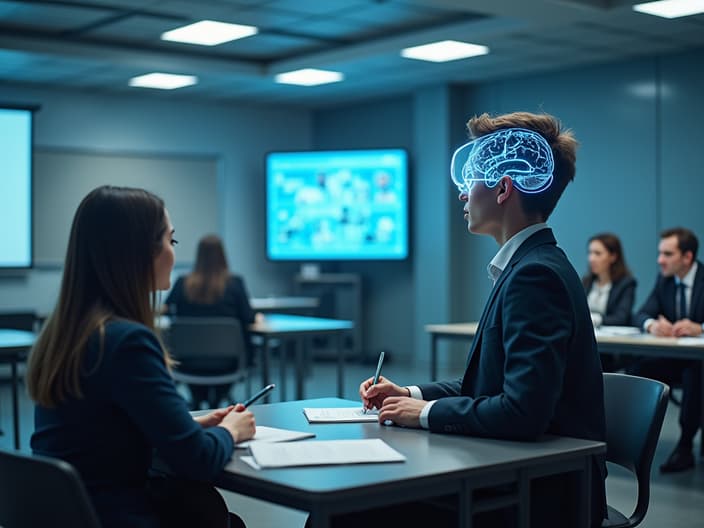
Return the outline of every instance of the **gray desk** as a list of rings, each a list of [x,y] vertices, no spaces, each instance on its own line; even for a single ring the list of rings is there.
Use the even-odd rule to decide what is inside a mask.
[[[290,313],[296,312],[311,313],[319,307],[319,301],[317,297],[299,297],[287,296],[285,297],[269,297],[251,298],[249,299],[251,307],[256,311],[264,313],[276,312],[281,313],[281,312]]]
[[[603,331],[599,330],[596,334],[597,343],[600,354],[618,354],[698,360],[702,361],[703,365],[702,372],[704,372],[704,340],[681,339],[662,337],[656,337],[649,334],[621,335],[607,335],[608,327]],[[440,339],[463,339],[471,342],[477,330],[478,322],[469,323],[437,324],[426,325],[425,330],[431,335],[431,376],[435,381],[437,372],[437,344]],[[704,383],[702,383],[702,407],[701,426],[704,431]]]
[[[291,341],[295,344],[296,399],[302,399],[304,395],[304,385],[305,371],[303,346],[306,339],[316,336],[330,335],[336,339],[337,361],[337,380],[338,396],[343,396],[344,334],[354,331],[354,325],[351,321],[281,314],[267,314],[263,322],[250,325],[249,330],[252,335],[260,336],[263,340],[262,349],[262,385],[269,385],[270,344],[272,339]],[[286,390],[285,379],[285,369],[286,365],[285,356],[282,356],[281,367],[281,385],[278,390],[282,400],[285,399]]]
[[[314,432],[317,438],[309,440],[380,438],[409,459],[403,463],[373,464],[255,470],[238,458],[247,451],[238,452],[216,482],[217,486],[234,492],[310,512],[312,528],[327,528],[333,515],[456,493],[460,498],[460,527],[472,528],[472,514],[515,505],[519,512],[519,527],[528,527],[530,481],[537,477],[555,474],[569,474],[578,507],[575,513],[574,527],[589,527],[592,455],[606,452],[605,443],[562,437],[547,437],[537,442],[515,442],[436,434],[421,430],[381,426],[377,423],[335,424],[308,424],[302,412],[303,407],[359,406],[359,402],[330,398],[252,406],[258,424]],[[473,491],[505,484],[514,485],[512,493],[484,500]]]
[[[9,329],[0,329],[0,363],[9,363],[11,368],[11,383],[12,403],[13,421],[14,443],[15,449],[20,449],[19,410],[19,404],[18,389],[19,381],[17,369],[18,363],[24,360],[29,350],[34,343],[36,337],[34,333],[26,331]]]

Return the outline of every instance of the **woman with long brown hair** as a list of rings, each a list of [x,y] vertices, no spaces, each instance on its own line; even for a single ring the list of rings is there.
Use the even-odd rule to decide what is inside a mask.
[[[34,453],[64,459],[73,465],[81,475],[104,527],[133,526],[154,528],[165,525],[228,526],[228,513],[213,487],[193,484],[184,487],[181,480],[149,477],[154,448],[178,476],[203,482],[215,478],[231,458],[235,443],[252,437],[255,430],[253,415],[240,406],[218,410],[193,420],[170,375],[170,358],[154,331],[154,310],[156,291],[168,289],[174,261],[174,231],[162,199],[144,190],[103,186],[85,196],[73,219],[58,302],[41,333],[29,357],[26,378],[29,392],[35,403],[35,431],[30,442]],[[198,503],[184,504],[189,496]]]
[[[601,325],[631,325],[633,304],[635,295],[636,282],[626,264],[621,243],[618,237],[611,233],[601,233],[590,237],[588,244],[588,254],[589,270],[582,279],[595,328]]]
[[[243,278],[230,273],[221,238],[215,235],[206,235],[199,242],[194,270],[188,275],[178,278],[172,290],[165,301],[166,310],[171,316],[204,317],[231,317],[239,320],[244,333],[244,342],[250,344],[250,339],[247,330],[248,326],[261,316],[252,310]],[[209,391],[207,386],[190,385],[194,408],[206,400],[208,407],[217,407],[222,400],[226,398],[231,385],[218,385],[208,402]],[[208,371],[198,371],[202,374],[216,374],[220,372],[211,366]],[[236,366],[223,363],[220,371],[225,372]]]

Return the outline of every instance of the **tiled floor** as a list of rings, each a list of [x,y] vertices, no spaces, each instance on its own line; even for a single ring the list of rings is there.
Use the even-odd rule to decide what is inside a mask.
[[[642,528],[679,528],[704,526],[704,460],[700,459],[694,470],[674,475],[661,475],[656,468],[666,459],[676,442],[680,431],[677,422],[678,408],[670,406],[655,457],[651,491],[650,508]],[[303,527],[307,514],[260,501],[225,492],[226,499],[231,508],[242,516],[249,528],[288,528]],[[635,502],[635,483],[627,472],[611,466],[607,486],[609,503],[626,513],[630,513]],[[306,382],[306,397],[311,398],[336,395],[336,372],[334,363],[316,363]],[[5,433],[0,439],[0,449],[12,448],[10,395],[8,382],[0,382],[0,426]],[[427,369],[389,362],[385,367],[385,373],[399,384],[410,384],[426,380],[428,376]],[[361,380],[371,375],[374,367],[348,363],[345,370],[345,398],[357,399],[356,391]],[[23,389],[21,405],[21,423],[22,451],[29,452],[29,438],[32,428],[32,406]],[[246,396],[242,386],[235,390],[236,399],[241,400]],[[458,374],[440,371],[441,376],[453,376]],[[289,395],[293,389],[293,381],[289,380],[288,387]],[[274,381],[278,381],[278,370],[272,373]],[[258,380],[253,382],[253,387],[258,387]],[[700,444],[696,441],[697,451]]]

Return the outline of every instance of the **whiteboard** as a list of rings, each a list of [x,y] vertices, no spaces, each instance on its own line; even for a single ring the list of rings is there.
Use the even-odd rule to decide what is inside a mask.
[[[193,263],[198,240],[205,234],[218,232],[218,205],[217,180],[218,162],[217,157],[153,155],[96,152],[75,150],[34,148],[33,212],[35,265],[39,267],[63,266],[72,218],[81,200],[93,189],[104,184],[143,188],[156,194],[164,200],[176,232],[175,237],[179,242],[177,249],[177,263]]]

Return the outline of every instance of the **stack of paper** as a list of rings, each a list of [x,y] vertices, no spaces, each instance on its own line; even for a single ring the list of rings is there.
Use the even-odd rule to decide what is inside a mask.
[[[336,423],[371,422],[378,422],[378,410],[372,410],[365,413],[363,407],[348,407],[346,408],[304,408],[304,413],[309,423]]]
[[[264,468],[343,464],[402,462],[406,460],[405,456],[392,448],[381,439],[361,439],[357,440],[343,440],[317,441],[290,443],[251,443],[250,449],[257,466]]]
[[[272,443],[279,442],[285,442],[314,437],[316,434],[309,432],[304,432],[282,429],[264,426],[256,426],[256,432],[254,437],[249,440],[237,443],[235,448],[244,448],[249,447],[252,442],[268,442]]]

